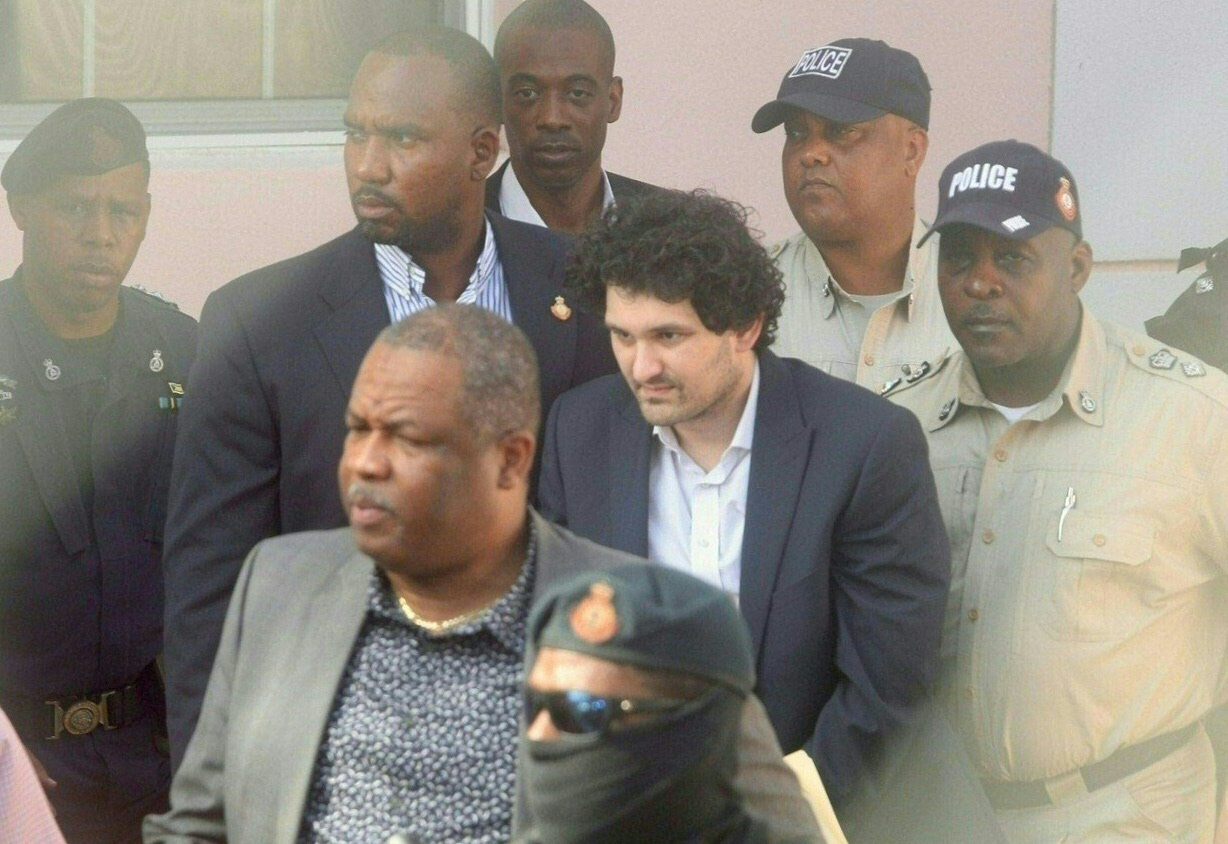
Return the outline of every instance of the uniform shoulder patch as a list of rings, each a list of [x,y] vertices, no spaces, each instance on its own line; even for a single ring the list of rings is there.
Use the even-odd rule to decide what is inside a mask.
[[[178,305],[167,298],[159,292],[148,289],[141,285],[127,285],[128,289],[140,295],[143,300],[155,302],[163,306],[171,308],[175,310],[179,310]]]

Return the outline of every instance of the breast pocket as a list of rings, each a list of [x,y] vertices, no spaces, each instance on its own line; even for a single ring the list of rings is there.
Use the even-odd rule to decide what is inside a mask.
[[[1147,586],[1142,567],[1153,557],[1154,528],[1119,516],[1084,513],[1072,509],[1063,522],[1057,516],[1049,523],[1046,544],[1052,556],[1044,560],[1048,567],[1042,580],[1048,600],[1042,601],[1041,623],[1054,638],[1072,641],[1110,641],[1126,637],[1137,630],[1147,615],[1145,602]]]

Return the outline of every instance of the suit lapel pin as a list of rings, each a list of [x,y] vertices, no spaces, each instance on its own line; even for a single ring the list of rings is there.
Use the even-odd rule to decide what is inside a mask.
[[[58,380],[61,376],[61,369],[49,358],[42,361],[45,368],[44,374],[47,380],[52,381]]]
[[[570,319],[572,315],[572,309],[566,303],[562,296],[555,296],[553,305],[550,308],[552,315],[557,319],[564,322]]]
[[[153,372],[161,372],[164,368],[164,362],[162,359],[160,350],[156,349],[152,351],[152,357],[149,362],[149,369]]]
[[[1167,348],[1163,348],[1153,354],[1149,359],[1149,363],[1151,367],[1157,369],[1168,370],[1172,368],[1176,362],[1176,358]]]

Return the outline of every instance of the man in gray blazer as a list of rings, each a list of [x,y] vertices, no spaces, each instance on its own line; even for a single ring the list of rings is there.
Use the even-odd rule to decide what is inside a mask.
[[[550,526],[526,506],[540,411],[535,354],[521,330],[479,307],[443,305],[416,314],[382,332],[360,367],[346,414],[347,433],[338,475],[350,529],[289,535],[265,541],[250,553],[236,586],[196,732],[173,784],[170,813],[146,819],[146,842],[220,841],[283,844],[327,840],[381,843],[397,832],[426,841],[504,842],[525,819],[514,817],[521,676],[528,605],[543,588],[578,571],[635,560]],[[780,837],[820,837],[759,704],[752,702],[744,712],[739,777],[750,810],[772,820]]]

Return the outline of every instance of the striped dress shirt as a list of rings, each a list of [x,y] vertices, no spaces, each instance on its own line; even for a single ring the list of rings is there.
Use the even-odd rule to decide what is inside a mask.
[[[374,244],[375,256],[383,284],[385,298],[391,319],[394,323],[437,303],[424,292],[425,270],[406,252],[398,246],[389,244]],[[492,228],[487,219],[484,245],[468,284],[456,301],[463,304],[475,304],[492,311],[512,323],[512,310]]]

